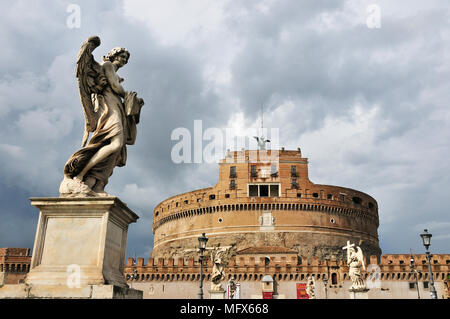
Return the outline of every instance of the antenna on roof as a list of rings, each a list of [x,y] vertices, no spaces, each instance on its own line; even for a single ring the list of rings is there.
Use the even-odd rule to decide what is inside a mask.
[[[266,139],[263,134],[263,103],[261,103],[261,135],[260,137],[254,136],[258,144],[259,150],[265,150],[266,148],[266,143],[270,142],[270,140]]]

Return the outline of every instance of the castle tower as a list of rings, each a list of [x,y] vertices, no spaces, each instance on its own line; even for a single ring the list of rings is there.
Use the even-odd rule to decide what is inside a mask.
[[[308,159],[302,157],[300,150],[241,151],[229,152],[219,165],[219,182],[214,186],[185,193],[168,198],[156,206],[153,217],[154,249],[152,253],[153,258],[184,257],[190,254],[185,252],[198,246],[197,236],[205,232],[209,239],[208,245],[232,246],[236,251],[252,247],[283,247],[297,251],[299,255],[308,258],[317,257],[321,259],[342,258],[343,248],[348,240],[361,246],[365,255],[381,255],[377,231],[379,224],[377,200],[362,192],[344,187],[314,184],[310,181],[308,175]]]

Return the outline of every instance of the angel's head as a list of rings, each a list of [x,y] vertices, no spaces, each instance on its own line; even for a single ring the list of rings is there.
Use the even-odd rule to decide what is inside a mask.
[[[111,50],[106,56],[103,56],[103,61],[109,61],[114,64],[117,65],[118,68],[122,67],[127,63],[130,56],[130,55],[129,51],[124,48],[120,47],[116,47]]]

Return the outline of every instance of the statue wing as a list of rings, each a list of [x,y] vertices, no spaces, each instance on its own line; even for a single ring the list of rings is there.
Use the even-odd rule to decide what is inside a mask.
[[[356,252],[358,259],[361,263],[362,267],[364,270],[366,269],[365,266],[363,253],[361,248],[358,245],[357,250],[357,252]]]
[[[91,36],[82,45],[78,54],[76,64],[76,76],[78,79],[79,94],[85,118],[85,126],[82,144],[82,148],[86,144],[89,133],[94,131],[97,125],[98,115],[94,106],[92,98],[92,94],[101,93],[106,85],[107,81],[105,76],[102,71],[100,64],[96,62],[92,54],[95,48],[96,48],[101,44],[99,36]]]

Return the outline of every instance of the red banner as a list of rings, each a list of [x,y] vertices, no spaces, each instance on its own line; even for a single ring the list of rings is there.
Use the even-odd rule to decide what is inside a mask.
[[[263,292],[263,299],[273,299],[273,292]]]
[[[306,291],[306,283],[297,283],[296,286],[297,295],[297,299],[309,299],[309,296]]]

